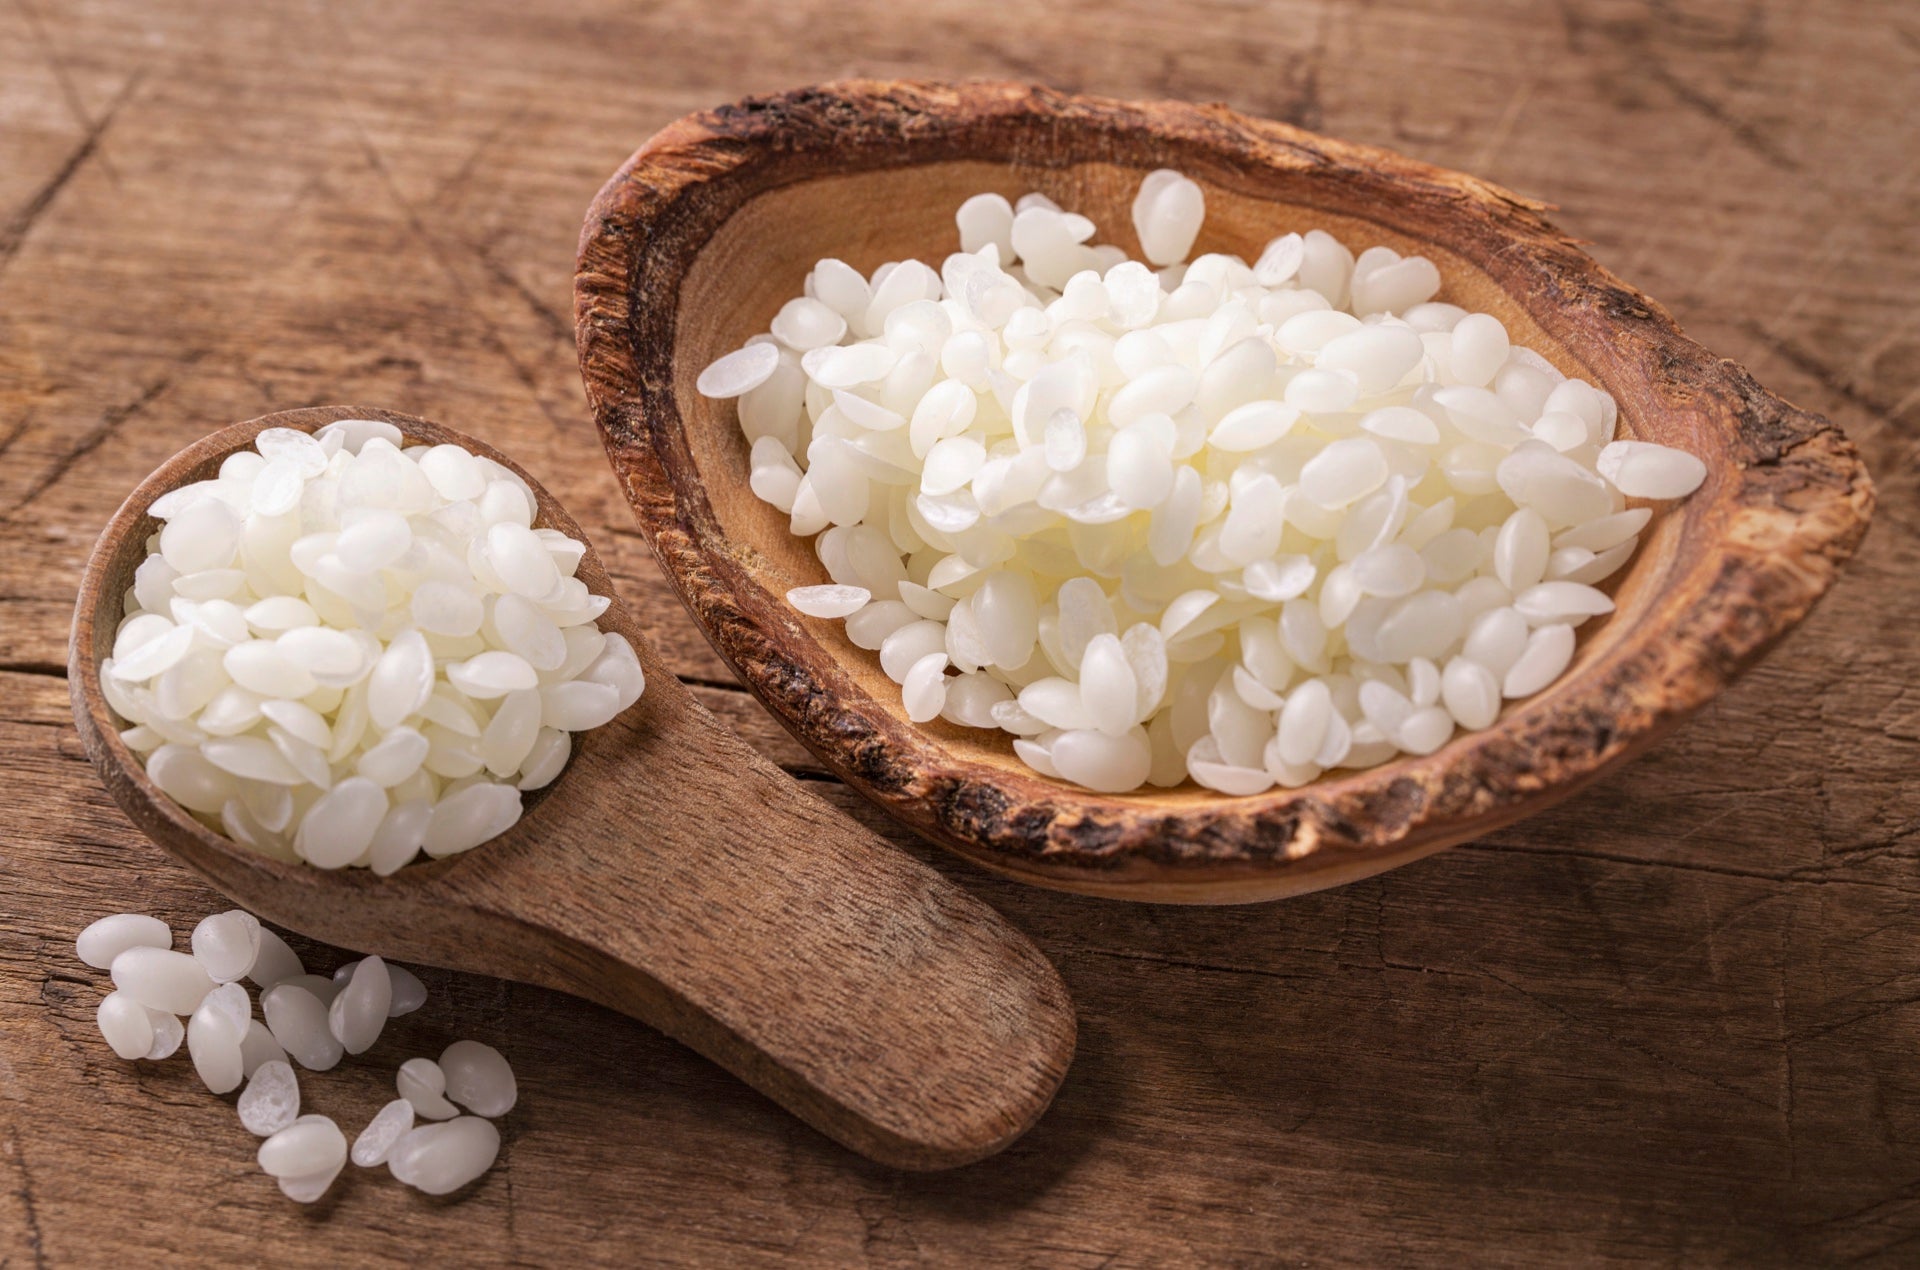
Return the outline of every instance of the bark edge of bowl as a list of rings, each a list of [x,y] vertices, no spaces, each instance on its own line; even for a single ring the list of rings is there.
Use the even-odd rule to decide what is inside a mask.
[[[1865,533],[1874,497],[1864,466],[1839,427],[1764,390],[1744,369],[1687,339],[1664,309],[1609,273],[1542,217],[1543,206],[1468,175],[1207,104],[1122,102],[1015,83],[844,81],[748,100],[682,118],[651,138],[600,190],[583,225],[575,283],[576,336],[583,380],[610,463],[670,581],[715,648],[774,715],[830,769],[896,819],[987,867],[1043,886],[1141,901],[1214,903],[1272,899],[1358,879],[1485,833],[1568,796],[1648,745],[1719,692],[1806,615]],[[735,216],[752,206],[788,257],[882,251],[891,218],[927,212],[900,206],[900,185],[1001,173],[998,184],[1089,196],[1104,239],[1134,250],[1130,223],[1112,213],[1118,178],[1176,166],[1207,188],[1210,220],[1197,249],[1257,250],[1255,208],[1270,205],[1266,236],[1318,220],[1374,228],[1374,240],[1411,239],[1438,252],[1446,287],[1529,332],[1620,401],[1623,433],[1685,443],[1709,463],[1706,486],[1659,516],[1619,585],[1623,600],[1557,685],[1430,755],[1246,799],[1190,789],[1109,797],[1030,773],[1000,747],[947,726],[913,726],[832,624],[805,619],[784,604],[785,588],[826,578],[768,561],[784,549],[765,534],[728,533],[715,509],[745,499],[743,461],[714,483],[702,471],[729,442],[689,426],[734,418],[694,395],[691,381],[705,362],[763,326],[775,297],[797,293],[799,278],[759,279],[758,326],[711,317],[714,289],[686,286],[697,270],[737,272],[743,261],[701,261]],[[914,255],[954,249],[945,190],[925,201],[949,229]],[[706,322],[709,347],[683,349],[683,329]],[[838,219],[803,214],[817,202]]]

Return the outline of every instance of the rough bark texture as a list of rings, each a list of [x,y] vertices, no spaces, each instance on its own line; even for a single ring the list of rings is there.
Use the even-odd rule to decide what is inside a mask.
[[[1745,370],[1689,341],[1660,307],[1617,280],[1539,215],[1540,205],[1460,173],[1212,106],[1123,102],[1015,84],[851,81],[742,102],[678,121],[646,143],[599,194],[584,226],[574,301],[582,369],[611,460],[675,587],[733,669],[826,765],[893,814],[989,866],[1050,885],[1124,898],[1201,902],[1270,899],[1354,879],[1478,836],[1571,795],[1703,705],[1808,611],[1864,534],[1873,499],[1862,463],[1837,426],[1761,390]],[[817,561],[795,568],[784,520],[754,507],[733,411],[690,390],[699,369],[757,332],[794,286],[793,261],[867,254],[938,262],[956,245],[950,210],[985,181],[1009,194],[1040,187],[1132,247],[1126,202],[1140,175],[1168,165],[1201,180],[1220,220],[1195,251],[1230,249],[1251,260],[1271,235],[1332,216],[1357,229],[1356,250],[1387,230],[1442,264],[1444,297],[1531,321],[1567,370],[1589,376],[1621,401],[1623,433],[1682,445],[1708,461],[1710,484],[1669,512],[1617,587],[1621,605],[1563,681],[1434,754],[1252,798],[1147,790],[1117,798],[1064,787],[1023,767],[1004,735],[912,725],[889,682],[847,673],[876,663],[828,623],[798,621],[783,596],[795,584],[829,581]],[[901,210],[902,200],[925,200],[927,215]]]
[[[1479,1],[1030,7],[853,0],[833,5],[547,4],[146,5],[22,0],[0,10],[0,804],[0,1260],[8,1265],[1021,1264],[1079,1267],[1212,1264],[1911,1263],[1920,1244],[1920,781],[1914,627],[1920,616],[1920,263],[1912,249],[1920,27],[1906,4],[1576,0],[1546,9]],[[1760,382],[1846,428],[1880,485],[1874,528],[1822,606],[1771,657],[1642,757],[1551,811],[1404,869],[1274,906],[1178,910],[1066,896],[992,877],[901,831],[826,773],[733,679],[663,581],[606,464],[584,400],[567,306],[582,210],[638,142],[689,110],[847,75],[1025,78],[1122,98],[1203,100],[1398,150],[1558,204],[1552,220]],[[127,1066],[104,1049],[92,1019],[106,980],[70,956],[77,929],[106,911],[154,910],[182,930],[225,901],[134,830],[100,785],[74,731],[62,669],[80,568],[115,506],[169,454],[226,422],[327,400],[376,402],[434,417],[495,444],[537,473],[587,528],[633,617],[701,701],[822,795],[1000,909],[1060,966],[1080,1013],[1080,1053],[1051,1111],[1005,1153],[957,1172],[922,1177],[864,1162],[651,1027],[545,989],[429,969],[431,1000],[364,1057],[307,1083],[308,1104],[356,1130],[391,1094],[394,1065],[469,1035],[505,1048],[522,1080],[499,1167],[456,1203],[435,1202],[353,1169],[319,1211],[297,1209],[258,1173],[229,1101],[205,1094],[184,1059]],[[295,939],[317,970],[350,955]]]

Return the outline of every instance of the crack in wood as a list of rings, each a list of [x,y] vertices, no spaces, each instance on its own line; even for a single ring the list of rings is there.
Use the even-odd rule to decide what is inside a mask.
[[[1493,970],[1481,967],[1482,974],[1560,1020],[1562,1026],[1593,1030],[1610,1042],[1664,1069],[1680,1073],[1737,1099],[1771,1111],[1777,1111],[1776,1104],[1731,1084],[1710,1072],[1701,1071],[1670,1057],[1643,1041],[1618,1033],[1598,1017],[1583,1015],[1533,992]]]
[[[1471,853],[1532,855],[1611,863],[1640,868],[1672,870],[1785,885],[1856,886],[1893,891],[1903,895],[1920,896],[1920,888],[1909,888],[1864,879],[1822,876],[1831,866],[1818,865],[1777,872],[1727,867],[1684,861],[1649,859],[1618,853],[1550,847],[1540,847],[1508,842],[1463,843],[1451,849],[1456,852]]]
[[[1762,127],[1739,115],[1672,68],[1662,54],[1671,46],[1689,51],[1741,56],[1751,63],[1768,49],[1764,9],[1757,5],[1750,6],[1740,24],[1728,33],[1717,25],[1692,19],[1688,14],[1658,0],[1651,0],[1644,15],[1615,18],[1597,18],[1587,15],[1574,0],[1558,0],[1567,51],[1576,56],[1587,54],[1586,34],[1593,33],[1634,57],[1647,75],[1685,109],[1723,130],[1732,141],[1775,170],[1796,174],[1804,169],[1801,161],[1778,145]]]
[[[1055,945],[1052,950],[1055,956],[1079,955],[1142,962],[1182,969],[1250,976],[1288,981],[1322,981],[1324,976],[1317,973],[1294,974],[1265,968],[1174,957],[1162,954],[1079,945]]]
[[[23,412],[15,423],[0,440],[0,456],[4,456],[16,441],[24,434],[34,418],[34,411],[30,408]]]
[[[1789,1039],[1796,1041],[1807,1041],[1819,1039],[1898,1009],[1920,1004],[1920,994],[1878,1003],[1866,1010],[1810,1028],[1802,1029],[1791,1034]]]
[[[66,679],[67,667],[60,663],[32,661],[17,661],[15,662],[0,662],[0,672],[7,672]]]
[[[676,678],[684,685],[734,693],[744,697],[749,696],[746,688],[736,680],[691,674],[677,674]]]
[[[54,174],[0,230],[0,274],[6,270],[34,227],[66,186],[96,153],[102,140],[124,106],[144,79],[144,69],[131,75],[99,118],[86,128],[80,141],[69,153]]]
[[[1886,401],[1858,387],[1845,376],[1798,343],[1786,337],[1775,335],[1757,320],[1747,319],[1738,323],[1739,329],[1758,341],[1766,349],[1845,401],[1890,421],[1896,417],[1903,403]]]
[[[1646,63],[1652,77],[1690,110],[1722,128],[1742,147],[1772,167],[1787,172],[1799,172],[1803,165],[1795,158],[1780,148],[1760,127],[1736,114],[1678,74],[1657,57],[1649,56]]]
[[[30,486],[25,494],[6,514],[6,519],[12,520],[61,479],[77,464],[114,436],[121,426],[140,414],[173,385],[178,369],[167,372],[149,384],[130,400],[108,407],[101,415],[94,428],[71,449],[63,454]],[[190,368],[205,356],[206,350],[196,350],[180,358],[180,368]]]
[[[575,338],[571,320],[552,308],[508,269],[494,259],[484,243],[471,245],[472,253],[487,274],[520,298],[530,312],[545,326],[554,340],[571,348]]]
[[[26,1237],[36,1270],[44,1270],[49,1264],[44,1245],[44,1235],[40,1221],[33,1177],[22,1146],[17,1136],[8,1139],[9,1154],[13,1160],[20,1180],[14,1192],[20,1202],[26,1227]]]
[[[15,6],[25,19],[33,40],[57,84],[67,107],[74,119],[84,130],[94,121],[86,110],[67,66],[56,53],[39,13],[27,0],[15,0]]]
[[[556,430],[563,430],[566,422],[555,415],[542,394],[535,376],[515,355],[497,328],[470,300],[467,289],[443,244],[430,231],[414,205],[405,198],[384,159],[358,120],[351,121],[354,134],[367,165],[380,181],[389,199],[398,210],[411,237],[434,260],[465,307],[479,323],[486,338],[525,390],[535,406]],[[346,113],[345,102],[340,102],[341,112]]]

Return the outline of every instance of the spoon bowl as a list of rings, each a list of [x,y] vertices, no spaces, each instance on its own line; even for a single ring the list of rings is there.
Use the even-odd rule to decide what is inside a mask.
[[[715,719],[672,676],[616,599],[598,623],[632,643],[648,679],[643,698],[606,726],[576,735],[570,765],[508,832],[461,855],[406,866],[390,877],[276,861],[210,830],[161,792],[126,745],[100,687],[99,664],[110,653],[126,590],[158,524],[146,511],[163,492],[215,474],[222,460],[271,426],[312,430],[340,418],[386,419],[417,444],[455,443],[509,467],[527,481],[539,504],[537,522],[587,543],[581,528],[534,478],[487,445],[420,418],[357,406],[285,411],[221,430],[180,452],[138,487],[111,519],[84,572],[70,648],[69,676],[78,731],[108,790],[139,829],[237,903],[266,919],[330,943],[393,959],[467,970],[557,988],[644,1020],[707,1055],[832,1137],[880,1161],[906,1168],[951,1167],[995,1152],[1030,1127],[1048,1105],[1074,1052],[1075,1019],[1061,979],[1036,948],[987,906],[811,796]],[[611,582],[590,543],[576,573],[594,594],[613,597]]]
[[[610,460],[670,578],[713,644],[784,724],[832,769],[898,819],[988,867],[1043,885],[1134,900],[1228,902],[1276,898],[1357,879],[1486,833],[1565,798],[1645,747],[1720,691],[1807,613],[1865,532],[1873,493],[1857,454],[1835,425],[1765,392],[1744,370],[1689,341],[1659,306],[1613,277],[1541,217],[1542,206],[1469,176],[1208,105],[1121,102],[1013,84],[852,81],[740,103],[683,119],[652,138],[602,189],[583,227],[574,301],[581,369]],[[732,404],[701,398],[694,381],[705,365],[762,330],[820,257],[835,256],[863,271],[910,256],[936,265],[958,245],[952,212],[970,194],[1040,192],[1085,215],[1137,259],[1128,206],[1142,175],[1176,167],[1204,187],[1208,215],[1193,254],[1228,251],[1252,260],[1273,236],[1324,227],[1356,250],[1378,244],[1432,258],[1444,278],[1440,298],[1498,316],[1516,340],[1617,398],[1622,434],[1687,448],[1709,466],[1704,487],[1658,515],[1613,589],[1617,613],[1586,631],[1571,669],[1554,686],[1434,753],[1254,797],[1230,797],[1194,787],[1105,796],[1049,779],[1021,765],[1004,734],[908,721],[897,689],[835,623],[804,618],[783,600],[788,589],[830,580],[808,544],[748,489],[747,451]]]

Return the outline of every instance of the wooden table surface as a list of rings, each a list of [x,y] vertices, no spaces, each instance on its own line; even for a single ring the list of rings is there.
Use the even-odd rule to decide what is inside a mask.
[[[1083,1266],[1293,1262],[1914,1262],[1920,1258],[1920,671],[1920,240],[1912,207],[1920,191],[1920,13],[1896,0],[1237,3],[1195,0],[1019,5],[566,0],[280,3],[5,0],[0,6],[0,1265],[930,1262]],[[253,1142],[185,1062],[122,1064],[92,1022],[105,977],[73,959],[72,936],[95,915],[135,908],[188,927],[221,900],[148,845],[105,798],[72,729],[62,671],[77,571],[111,507],[170,452],[218,425],[294,405],[353,400],[419,412],[488,438],[540,474],[586,525],[667,659],[758,746],[804,776],[810,761],[737,687],[665,588],[603,462],[577,379],[569,314],[571,262],[582,211],[605,175],[666,120],[738,96],[846,74],[1028,77],[1112,95],[1211,99],[1479,173],[1561,207],[1557,220],[1709,345],[1848,429],[1876,471],[1882,505],[1864,550],[1816,616],[1732,692],[1624,773],[1542,817],[1372,881],[1272,906],[1204,911],[1129,906],[1024,889],[894,836],[1000,908],[1060,965],[1080,1008],[1080,1055],[1050,1115],[1003,1155],[952,1174],[902,1175],[853,1157],[660,1034],[574,999],[484,979],[429,971],[432,1000],[363,1059],[309,1082],[309,1104],[355,1128],[389,1094],[392,1066],[462,1034],[495,1041],[514,1058],[523,1088],[497,1169],[459,1203],[437,1202],[352,1171],[320,1207],[287,1204],[252,1164]],[[842,787],[814,788],[878,825]],[[299,944],[322,970],[345,954]]]

